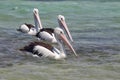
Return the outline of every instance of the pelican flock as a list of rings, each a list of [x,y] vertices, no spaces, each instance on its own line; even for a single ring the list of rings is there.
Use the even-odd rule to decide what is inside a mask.
[[[58,60],[66,58],[65,47],[64,49],[65,43],[71,51],[75,54],[76,57],[77,55],[75,51],[70,42],[70,41],[73,42],[73,40],[69,30],[65,21],[65,17],[62,15],[58,15],[57,19],[58,18],[59,27],[53,28],[43,28],[41,22],[38,9],[36,8],[34,9],[33,10],[34,21],[35,25],[25,23],[20,26],[18,30],[17,28],[17,30],[23,33],[27,33],[25,34],[36,36],[39,40],[35,42],[31,42],[30,44],[25,46],[26,47],[21,48],[20,51],[25,51],[30,52],[34,55],[33,56],[41,57],[41,56],[50,58]],[[59,49],[54,46],[51,44],[48,43],[57,43],[59,47]]]

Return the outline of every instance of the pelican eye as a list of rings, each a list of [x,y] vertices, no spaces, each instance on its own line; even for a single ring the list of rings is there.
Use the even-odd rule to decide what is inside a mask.
[[[61,34],[64,34],[62,33],[64,32],[60,31]]]
[[[37,11],[34,12],[37,13]]]
[[[63,21],[63,18],[60,19]]]
[[[35,11],[33,12],[37,14],[38,11],[37,10],[33,10]]]

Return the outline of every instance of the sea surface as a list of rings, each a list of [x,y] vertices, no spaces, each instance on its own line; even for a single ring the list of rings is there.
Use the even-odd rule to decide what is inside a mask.
[[[120,1],[118,0],[82,0],[53,1],[55,0],[50,1],[18,0],[0,0],[0,80],[120,80]],[[33,13],[34,12],[32,12],[34,8],[38,8],[39,10],[40,15],[43,27],[49,27],[53,28],[58,27],[57,16],[60,14],[65,16],[67,24],[74,40],[72,44],[78,55],[78,57],[75,57],[67,48],[67,58],[64,60],[59,61],[53,60],[46,58],[36,58],[31,56],[30,53],[23,52],[19,51],[19,49],[33,41],[36,41],[36,37],[27,35],[16,31],[16,30],[21,24],[26,23],[24,22],[34,24]]]

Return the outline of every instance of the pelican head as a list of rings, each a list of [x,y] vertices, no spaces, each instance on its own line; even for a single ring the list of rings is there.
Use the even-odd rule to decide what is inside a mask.
[[[61,28],[65,31],[68,36],[68,37],[72,43],[73,41],[73,40],[69,30],[65,21],[65,17],[62,15],[58,15],[58,21],[60,28]]]
[[[65,20],[65,17],[62,15],[58,15],[58,19],[61,20]]]
[[[33,11],[34,14],[39,14],[39,10],[36,8],[34,8]]]
[[[55,36],[59,43],[60,43],[60,45],[62,40],[70,49],[75,55],[76,57],[77,55],[74,49],[64,34],[64,31],[60,28],[55,28],[54,31]]]
[[[28,33],[30,29],[28,27],[26,24],[22,24],[19,28],[19,29],[16,30],[21,32],[25,33]]]

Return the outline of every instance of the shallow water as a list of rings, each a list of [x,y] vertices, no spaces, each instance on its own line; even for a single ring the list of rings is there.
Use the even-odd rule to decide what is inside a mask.
[[[120,36],[120,6],[120,2],[116,0],[116,1],[107,1],[100,0],[94,1],[58,1],[60,2],[55,1],[49,2],[36,1],[10,0],[3,0],[5,1],[0,1],[0,80],[34,80],[70,80],[119,80],[120,78]],[[19,49],[29,42],[36,40],[36,38],[34,37],[19,33],[16,30],[19,26],[25,22],[34,24],[32,11],[34,8],[38,8],[40,12],[41,20],[44,27],[53,27],[53,28],[58,26],[57,19],[57,15],[61,14],[65,16],[66,17],[66,21],[68,25],[74,40],[74,41],[73,45],[76,51],[79,56],[77,58],[73,55],[67,49],[68,58],[64,61],[58,61],[52,60],[45,58],[34,58],[30,55],[27,53],[20,52]]]

